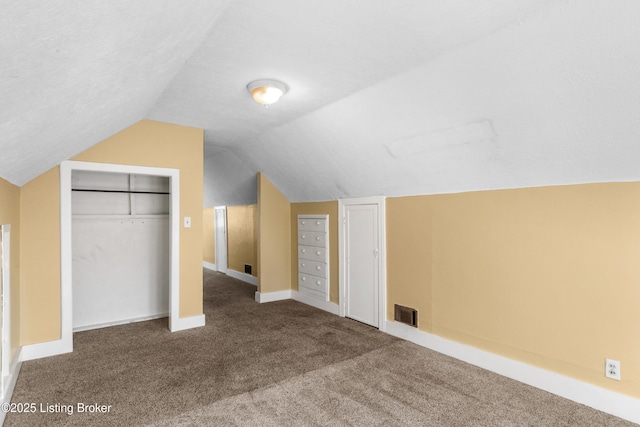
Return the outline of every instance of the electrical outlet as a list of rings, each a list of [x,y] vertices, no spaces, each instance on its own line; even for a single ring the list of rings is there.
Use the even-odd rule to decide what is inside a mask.
[[[615,360],[610,359],[606,359],[605,362],[605,377],[617,380],[621,380],[620,369],[620,362]]]

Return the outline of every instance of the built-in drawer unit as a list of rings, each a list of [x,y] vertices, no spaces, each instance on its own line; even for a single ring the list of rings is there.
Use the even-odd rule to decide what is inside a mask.
[[[298,219],[297,223],[298,229],[298,291],[303,294],[326,301],[329,301],[329,257],[328,224],[328,215],[298,215]]]

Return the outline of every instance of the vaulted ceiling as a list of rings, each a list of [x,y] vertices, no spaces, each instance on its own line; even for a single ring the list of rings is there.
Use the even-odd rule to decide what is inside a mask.
[[[456,0],[342,1],[250,0],[190,0],[86,1],[54,0],[45,2],[0,0],[0,177],[19,185],[143,118],[205,128],[206,205],[255,202],[255,173],[262,170],[291,201],[310,201],[383,194],[391,196],[606,181],[640,180],[640,49],[639,2],[635,0]],[[286,82],[291,91],[268,109],[253,102],[245,86],[251,81],[270,77]]]

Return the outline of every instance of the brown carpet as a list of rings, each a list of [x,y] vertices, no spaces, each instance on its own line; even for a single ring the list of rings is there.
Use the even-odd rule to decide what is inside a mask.
[[[166,319],[76,333],[73,353],[24,363],[13,396],[13,403],[36,403],[36,413],[8,413],[4,426],[201,426],[374,426],[407,425],[434,426],[629,426],[633,424],[395,338],[354,321],[338,317],[294,301],[259,304],[254,301],[255,287],[216,273],[206,271],[204,293],[205,328],[169,333]],[[78,413],[76,405],[80,403],[112,405],[105,414]],[[41,406],[60,404],[74,409],[73,414],[40,412]]]

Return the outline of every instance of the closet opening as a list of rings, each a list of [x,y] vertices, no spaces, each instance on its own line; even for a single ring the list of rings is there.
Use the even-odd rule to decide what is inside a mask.
[[[179,317],[180,207],[179,169],[71,161],[66,161],[60,165],[61,265],[61,352],[71,352],[73,348],[73,331],[89,329],[168,316],[170,331],[185,329]],[[154,288],[154,283],[163,283],[163,289]],[[144,245],[146,253],[140,253]]]
[[[71,177],[72,225],[72,268],[73,332],[165,317],[169,316],[169,213],[170,203],[169,178],[164,176],[80,170],[73,170]]]

